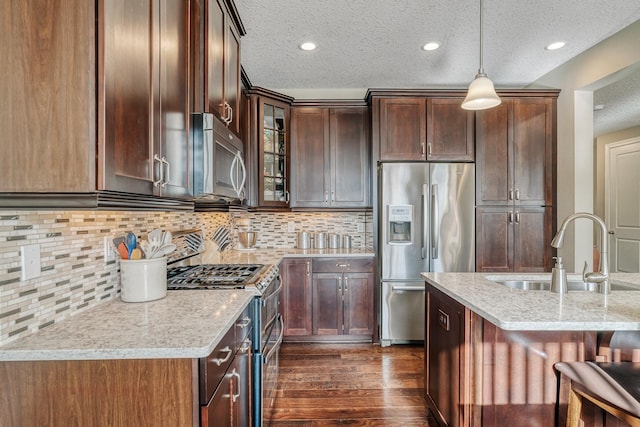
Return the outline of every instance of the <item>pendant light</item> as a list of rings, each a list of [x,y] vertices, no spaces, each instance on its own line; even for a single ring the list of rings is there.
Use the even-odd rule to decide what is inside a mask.
[[[482,0],[480,0],[480,60],[478,72],[474,80],[469,84],[467,95],[461,106],[465,110],[482,110],[491,108],[500,104],[501,100],[495,91],[493,83],[484,72],[483,65],[483,45],[482,10]]]

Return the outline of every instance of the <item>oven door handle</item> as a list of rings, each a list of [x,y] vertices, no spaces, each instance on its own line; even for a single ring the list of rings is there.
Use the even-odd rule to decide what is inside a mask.
[[[283,286],[282,281],[278,275],[278,280],[279,284],[278,288],[271,294],[263,299],[262,298],[261,303],[264,308],[270,300],[275,297],[279,296]]]
[[[263,360],[263,364],[267,364],[269,361],[274,352],[279,348],[283,340],[284,330],[284,324],[283,320],[282,315],[278,315],[278,320],[280,323],[280,334],[276,342],[264,357]]]

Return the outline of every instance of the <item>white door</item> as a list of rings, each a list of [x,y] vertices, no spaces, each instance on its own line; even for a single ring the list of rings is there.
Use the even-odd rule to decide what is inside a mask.
[[[640,272],[640,138],[635,138],[608,145],[605,149],[605,220],[608,226],[610,234],[610,268],[612,272]]]

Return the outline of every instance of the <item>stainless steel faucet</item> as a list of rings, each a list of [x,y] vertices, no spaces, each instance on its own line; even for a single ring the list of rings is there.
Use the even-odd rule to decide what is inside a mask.
[[[586,218],[590,219],[600,227],[601,233],[601,239],[602,245],[601,249],[600,268],[598,272],[587,272],[587,262],[585,261],[583,272],[583,280],[586,282],[599,284],[599,292],[603,294],[608,294],[611,292],[610,287],[608,254],[608,231],[605,222],[599,217],[591,213],[579,212],[568,216],[563,222],[556,235],[551,242],[551,246],[555,248],[561,248],[562,246],[565,232],[568,225],[571,221],[581,218]]]

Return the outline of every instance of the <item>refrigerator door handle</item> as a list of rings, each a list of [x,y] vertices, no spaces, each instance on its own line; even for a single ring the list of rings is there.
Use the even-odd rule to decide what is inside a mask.
[[[428,230],[427,218],[428,200],[428,189],[427,184],[423,184],[422,193],[422,198],[421,229],[422,227],[421,258],[425,260],[428,256],[427,250]]]
[[[434,183],[431,187],[431,251],[431,255],[432,259],[437,259],[438,257],[439,226],[437,222],[439,219],[438,194],[438,185]]]

